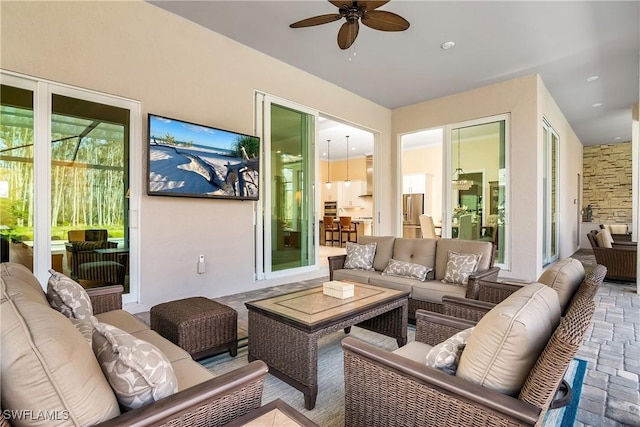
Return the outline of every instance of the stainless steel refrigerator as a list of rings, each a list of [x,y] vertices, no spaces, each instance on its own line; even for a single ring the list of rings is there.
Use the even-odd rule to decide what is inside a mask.
[[[410,194],[403,194],[403,225],[420,225],[419,216],[424,213],[424,193],[412,193]]]

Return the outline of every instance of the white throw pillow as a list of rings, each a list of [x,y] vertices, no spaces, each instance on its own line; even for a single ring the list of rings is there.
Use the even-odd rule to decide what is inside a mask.
[[[385,275],[410,278],[425,281],[427,277],[427,275],[432,269],[423,265],[419,264],[390,259],[388,264],[384,271],[380,274]]]
[[[163,353],[155,346],[113,326],[103,323],[96,323],[94,327],[93,340],[93,350],[104,374],[112,388],[121,406],[126,410],[135,409],[168,396],[176,392],[178,385],[176,376],[169,361]]]
[[[433,347],[426,356],[426,365],[441,370],[452,375],[456,372],[459,360],[468,338],[474,330],[474,326],[457,333],[441,343]]]
[[[373,262],[375,254],[377,243],[375,242],[363,245],[351,242],[346,242],[346,249],[347,254],[343,269],[357,269],[361,270],[374,271]]]
[[[450,250],[448,253],[448,259],[444,278],[442,282],[447,283],[451,283],[462,286],[467,285],[469,276],[476,271],[479,262],[482,255],[480,254],[470,254],[458,253]]]
[[[67,317],[77,319],[90,319],[93,315],[93,310],[90,298],[84,288],[76,282],[63,274],[52,269],[48,271],[52,274],[48,280],[47,293],[47,299],[52,307]]]

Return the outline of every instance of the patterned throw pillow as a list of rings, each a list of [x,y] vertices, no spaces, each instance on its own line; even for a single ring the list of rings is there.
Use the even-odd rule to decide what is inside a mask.
[[[427,275],[432,269],[423,265],[390,259],[388,265],[382,273],[382,275],[386,275],[393,276],[417,279],[421,281],[426,281]]]
[[[438,369],[450,374],[455,374],[459,360],[468,338],[474,330],[474,326],[459,332],[441,343],[433,347],[427,355],[426,360],[426,365]]]
[[[446,283],[451,283],[462,286],[467,285],[469,276],[475,271],[482,255],[480,254],[463,254],[452,251],[448,251],[448,259],[444,278],[441,282]]]
[[[169,361],[163,353],[155,346],[113,326],[103,323],[96,323],[93,335],[93,350],[104,374],[112,388],[121,406],[126,410],[135,409],[168,396],[176,392],[178,384],[176,376]]]
[[[92,338],[93,334],[94,324],[98,322],[96,317],[92,316],[90,318],[80,319],[71,318],[70,321],[74,326],[83,336],[88,343],[91,348],[92,344]]]
[[[47,292],[47,298],[51,307],[59,311],[68,318],[83,319],[89,319],[93,314],[93,310],[91,301],[85,289],[78,283],[63,274],[51,269],[51,276],[48,281]]]
[[[377,245],[377,242],[362,245],[357,243],[347,242],[346,247],[347,256],[343,268],[348,269],[355,269],[371,271],[374,271],[373,262]]]

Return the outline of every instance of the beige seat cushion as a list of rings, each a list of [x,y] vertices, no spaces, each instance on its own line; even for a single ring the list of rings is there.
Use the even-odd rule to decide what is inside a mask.
[[[115,310],[98,314],[96,316],[99,322],[100,322],[109,324],[131,334],[137,333],[137,332],[150,329],[149,327],[133,315],[123,310]]]
[[[411,297],[412,290],[414,283],[420,283],[420,281],[416,279],[407,278],[394,276],[384,276],[378,273],[370,276],[369,280],[369,284],[373,285],[402,291],[409,292]]]
[[[455,239],[442,238],[436,240],[437,248],[435,270],[435,279],[440,280],[444,279],[448,260],[448,251],[466,254],[481,254],[476,271],[483,271],[489,268],[491,262],[493,247],[492,242],[463,240]]]
[[[171,364],[178,380],[178,391],[184,390],[193,386],[214,378],[213,374],[201,365],[190,358],[176,361]]]
[[[528,375],[561,319],[557,292],[542,283],[532,283],[515,292],[487,313],[477,324],[474,331],[469,337],[461,357],[456,375],[473,383],[513,396],[518,394]]]
[[[46,410],[69,415],[71,425],[93,425],[119,415],[120,411],[115,397],[86,341],[66,317],[48,306],[25,298],[20,294],[9,296],[4,281],[0,280],[3,297],[0,309],[1,338],[4,343],[0,360],[2,376],[1,392],[2,408],[6,410],[20,409]],[[23,419],[23,425],[41,425],[36,419],[33,424]],[[25,289],[31,285],[24,284]]]
[[[448,283],[444,283],[440,281],[434,280],[433,281],[421,282],[416,281],[412,287],[412,293],[411,297],[416,300],[433,302],[436,303],[442,303],[442,297],[446,295],[461,297],[465,297],[466,291],[466,287]]]
[[[415,341],[412,341],[397,349],[392,351],[393,353],[425,365],[426,358],[429,353],[433,347],[427,344]]]
[[[357,239],[359,244],[366,244],[374,242],[377,242],[375,257],[374,256],[373,266],[376,271],[383,271],[386,267],[393,255],[395,236],[361,236]]]
[[[554,289],[558,294],[561,312],[564,313],[573,296],[585,277],[585,271],[581,262],[572,258],[566,258],[557,262],[545,270],[537,281]]]
[[[334,271],[333,280],[344,281],[351,281],[365,284],[369,283],[369,278],[373,275],[378,275],[381,273],[379,272],[350,269],[342,269]]]
[[[192,360],[190,354],[170,341],[163,337],[153,330],[148,329],[132,333],[133,336],[149,343],[158,348],[167,358],[171,363],[185,359]]]

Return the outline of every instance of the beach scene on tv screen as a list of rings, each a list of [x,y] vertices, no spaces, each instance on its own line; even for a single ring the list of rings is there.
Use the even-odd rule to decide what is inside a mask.
[[[259,138],[173,119],[149,115],[149,194],[183,195],[258,199],[259,169]]]

